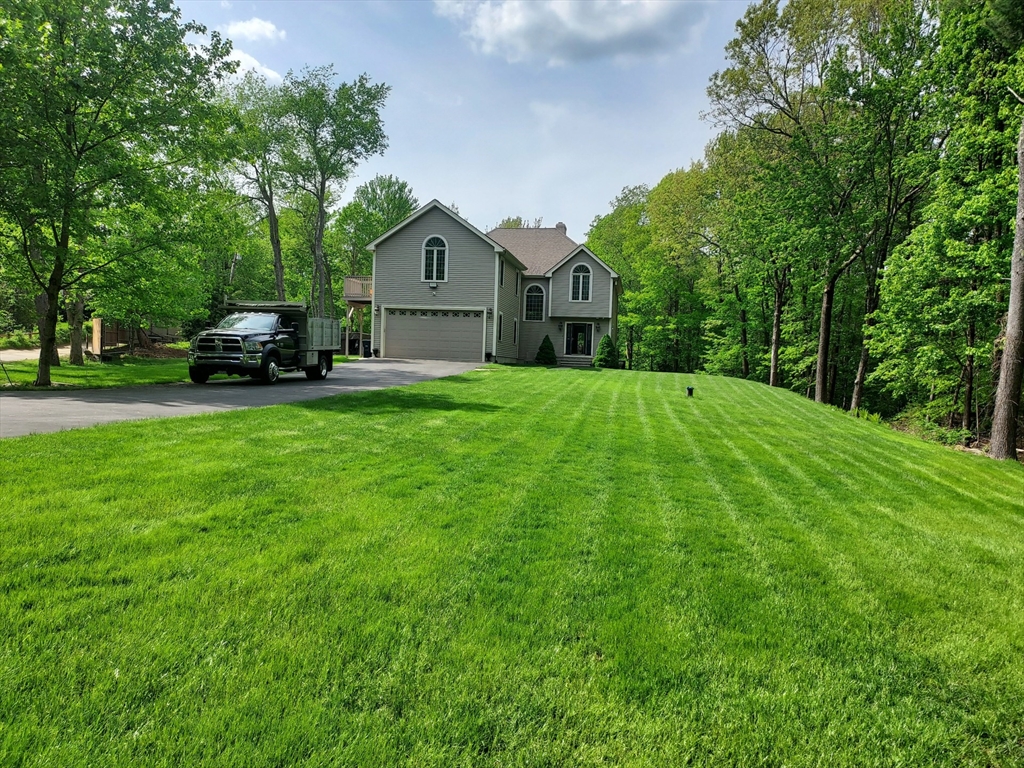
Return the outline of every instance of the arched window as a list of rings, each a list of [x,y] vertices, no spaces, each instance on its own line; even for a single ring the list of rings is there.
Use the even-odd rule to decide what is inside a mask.
[[[423,244],[423,280],[430,282],[443,282],[447,280],[447,242],[439,236],[431,236]]]
[[[571,301],[584,301],[589,302],[591,299],[591,270],[586,264],[579,264],[573,268],[571,276]]]
[[[539,285],[532,285],[526,289],[525,300],[525,309],[524,320],[529,321],[543,321],[544,317],[544,289]]]

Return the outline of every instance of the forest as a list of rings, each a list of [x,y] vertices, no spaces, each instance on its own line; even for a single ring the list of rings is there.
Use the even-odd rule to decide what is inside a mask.
[[[408,184],[393,176],[378,176],[355,188],[351,201],[340,207],[339,197],[361,161],[387,149],[381,112],[391,88],[364,75],[344,83],[331,66],[307,67],[274,85],[255,72],[238,73],[229,41],[195,22],[184,22],[172,0],[103,0],[97,3],[15,0],[0,9],[0,311],[0,336],[41,348],[36,386],[50,385],[50,367],[62,365],[56,347],[71,344],[70,365],[81,365],[88,318],[98,316],[133,329],[129,345],[148,343],[145,328],[155,325],[179,327],[186,337],[205,326],[227,297],[305,301],[325,315],[341,317],[345,304],[333,287],[346,274],[370,274],[370,259],[362,246],[414,210],[418,204]]]
[[[725,53],[726,65],[708,83],[706,120],[719,131],[699,160],[667,174],[656,186],[628,185],[590,227],[586,244],[624,276],[617,345],[629,368],[735,376],[789,389],[864,417],[881,418],[943,442],[983,447],[998,432],[994,455],[1009,457],[1014,450],[1021,375],[1024,265],[1013,292],[1012,264],[1024,264],[1024,239],[1015,228],[1024,137],[1024,5],[1015,0],[762,0],[748,6]],[[388,148],[381,113],[391,88],[365,74],[345,83],[330,65],[289,72],[279,84],[235,69],[230,41],[194,22],[185,22],[172,0],[102,0],[98,3],[10,0],[0,10],[0,332],[42,346],[36,385],[49,386],[59,341],[71,345],[70,365],[81,364],[88,317],[100,316],[140,330],[155,322],[192,332],[204,326],[226,298],[302,300],[331,317],[345,314],[336,286],[341,277],[371,271],[364,245],[417,208],[411,186],[395,176],[379,176],[356,188],[349,204],[340,197],[360,162]],[[530,220],[512,216],[502,225],[530,227]]]
[[[620,307],[620,347],[631,368],[667,371],[701,371],[762,381],[859,414],[879,415],[946,442],[976,444],[988,436],[993,420],[1007,324],[1018,190],[1018,143],[1024,115],[1024,5],[1013,2],[816,0],[764,1],[749,6],[726,50],[727,67],[713,75],[707,89],[710,107],[704,117],[720,130],[699,161],[669,173],[656,186],[629,185],[593,223],[587,245],[623,275],[625,292]]]

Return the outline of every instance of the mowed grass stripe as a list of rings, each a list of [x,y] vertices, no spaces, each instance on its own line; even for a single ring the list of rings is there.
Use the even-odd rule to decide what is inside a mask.
[[[122,425],[4,442],[0,490],[12,503],[0,513],[0,615],[13,632],[0,638],[0,763],[17,765],[326,764],[345,765],[1024,764],[1024,680],[1013,662],[1024,650],[1020,524],[1024,511],[1024,473],[945,451],[748,382],[657,374],[488,367],[451,380],[244,413]],[[935,477],[895,468],[890,453],[924,463]],[[57,488],[41,467],[66,467]],[[816,443],[844,455],[808,456]],[[697,380],[697,398],[687,401],[680,388]]]

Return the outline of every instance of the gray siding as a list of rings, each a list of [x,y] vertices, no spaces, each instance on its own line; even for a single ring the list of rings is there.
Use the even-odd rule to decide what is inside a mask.
[[[522,331],[521,296],[516,294],[516,280],[517,268],[509,261],[505,259],[505,275],[504,286],[500,286],[498,292],[498,310],[503,316],[503,331],[502,338],[497,344],[497,354],[496,358],[498,362],[515,362],[519,356],[519,344],[513,342],[513,322],[518,320],[520,332]],[[520,295],[526,287],[521,284]]]
[[[596,325],[593,337],[593,351],[595,351],[601,338],[609,333],[612,325],[607,318],[596,319],[592,317],[576,316],[563,318],[559,317],[552,318],[548,313],[549,309],[548,302],[550,297],[548,279],[537,279],[531,278],[523,281],[521,296],[520,318],[525,315],[525,289],[531,285],[541,285],[546,290],[544,320],[540,322],[532,322],[520,321],[520,333],[519,360],[533,363],[545,334],[550,337],[560,364],[567,364],[570,360],[579,364],[580,361],[586,362],[587,358],[568,358],[564,355],[565,345],[565,323],[579,321],[600,323],[602,329],[597,332]],[[557,327],[562,323],[562,331]]]
[[[591,318],[610,318],[609,310],[612,287],[612,278],[606,269],[585,253],[580,253],[561,266],[551,277],[551,295],[549,299],[550,314],[554,317]],[[581,263],[587,264],[592,272],[591,302],[570,302],[570,278],[573,267]]]
[[[434,208],[377,246],[375,256],[374,305],[386,307],[438,307],[481,308],[494,306],[495,272],[495,253],[493,247],[442,211]],[[428,282],[422,282],[422,245],[430,235],[440,235],[448,244],[448,280],[431,289]],[[380,348],[380,318],[374,315],[372,334],[372,348]],[[487,351],[492,351],[493,319],[488,319],[486,337]]]

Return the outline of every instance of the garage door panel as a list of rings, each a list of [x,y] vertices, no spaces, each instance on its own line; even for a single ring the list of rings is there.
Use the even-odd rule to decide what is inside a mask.
[[[481,360],[484,328],[484,313],[479,310],[416,310],[399,308],[386,310],[385,341],[384,356],[391,358],[438,359],[475,362]]]

